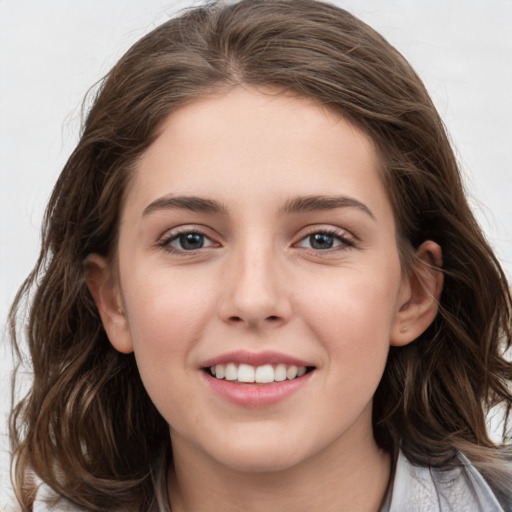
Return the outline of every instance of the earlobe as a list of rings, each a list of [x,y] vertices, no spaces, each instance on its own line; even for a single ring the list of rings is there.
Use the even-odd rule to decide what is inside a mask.
[[[443,285],[442,260],[442,252],[440,246],[432,241],[425,241],[417,250],[414,257],[413,267],[405,278],[402,286],[401,295],[392,329],[390,343],[395,346],[403,346],[415,340],[428,328],[437,314]]]
[[[95,302],[102,321],[103,326],[112,345],[120,352],[125,353],[129,353],[133,351],[133,347],[126,315],[124,311],[118,284],[116,282],[110,265],[105,258],[97,254],[89,254],[83,263],[86,274],[86,281],[90,292]]]

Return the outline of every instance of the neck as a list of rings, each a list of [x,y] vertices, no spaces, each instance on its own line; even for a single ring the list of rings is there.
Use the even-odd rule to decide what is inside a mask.
[[[174,466],[169,473],[168,486],[172,512],[209,512],[213,509],[228,512],[240,511],[249,512],[293,510],[297,512],[310,512],[317,509],[326,512],[376,512],[380,509],[389,484],[391,461],[390,456],[378,448],[370,432],[365,439],[358,439],[359,443],[353,444],[355,439],[338,440],[310,458],[292,467],[280,471],[264,472],[239,471],[222,465],[189,447],[183,447],[173,439]]]

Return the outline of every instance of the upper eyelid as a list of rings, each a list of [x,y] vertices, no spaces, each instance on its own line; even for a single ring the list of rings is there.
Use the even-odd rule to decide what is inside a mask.
[[[189,225],[182,225],[167,229],[163,232],[159,239],[167,239],[172,238],[178,236],[182,234],[191,233],[197,233],[205,236],[209,238],[215,238],[215,236],[210,228],[199,224],[191,224]]]
[[[159,237],[154,244],[157,249],[162,250],[166,253],[175,255],[176,257],[181,256],[192,256],[201,254],[205,254],[204,251],[221,247],[221,245],[216,239],[205,232],[206,230],[183,226],[169,229],[163,233],[164,234]],[[174,242],[179,239],[180,236],[193,233],[198,234],[209,240],[211,244],[195,249],[187,249],[176,247],[174,246]]]
[[[217,244],[221,244],[222,237],[215,231],[208,227],[200,224],[184,224],[165,230],[158,238],[156,242],[158,244],[172,240],[183,234],[190,233],[197,233],[204,236]],[[358,241],[358,237],[348,230],[342,227],[325,224],[313,224],[305,226],[298,230],[297,234],[292,242],[292,245],[296,244],[305,238],[315,233],[325,233],[342,238],[353,240],[354,242]]]
[[[331,254],[335,252],[343,251],[357,246],[359,242],[359,239],[349,231],[343,228],[337,226],[327,225],[309,225],[304,232],[304,228],[300,230],[295,240],[291,245],[291,246],[317,254]],[[340,245],[325,249],[317,249],[305,247],[300,247],[300,243],[316,233],[322,233],[327,234],[336,238],[340,241]]]
[[[317,233],[326,233],[345,238],[350,238],[356,240],[359,238],[349,230],[342,227],[323,224],[313,224],[315,225],[310,225],[303,228],[298,232],[297,237],[301,240],[306,237],[312,234]]]
[[[211,234],[209,229],[201,226],[193,225],[188,226],[184,225],[168,229],[160,236],[156,239],[155,246],[163,248],[171,248],[171,243],[182,235],[189,233],[196,233],[206,238],[212,242],[212,246],[204,247],[196,250],[196,252],[204,249],[208,249],[213,246],[213,247],[221,245],[218,238]],[[175,252],[181,252],[180,249],[176,249]],[[182,251],[189,253],[194,251]]]

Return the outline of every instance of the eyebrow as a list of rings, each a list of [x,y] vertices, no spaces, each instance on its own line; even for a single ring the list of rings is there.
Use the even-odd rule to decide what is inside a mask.
[[[370,209],[363,203],[353,198],[345,196],[335,196],[314,195],[310,196],[300,196],[287,201],[281,211],[288,214],[301,213],[350,207],[358,209],[366,214],[374,220],[376,220]],[[227,215],[228,210],[225,206],[218,202],[213,200],[195,196],[176,196],[168,195],[157,199],[151,203],[143,210],[143,217],[157,211],[179,209],[205,213],[209,213],[221,215]]]
[[[216,201],[204,198],[193,196],[176,196],[168,195],[157,199],[148,205],[143,212],[143,216],[146,216],[154,212],[162,210],[171,210],[176,209],[187,210],[197,212],[210,213],[223,215],[227,214],[227,208],[220,203]]]
[[[370,209],[363,203],[353,198],[345,196],[335,196],[313,195],[311,196],[302,196],[294,198],[286,202],[282,210],[285,213],[304,213],[316,211],[337,209],[338,208],[348,208],[346,207],[356,208],[369,216],[375,221],[376,219]]]

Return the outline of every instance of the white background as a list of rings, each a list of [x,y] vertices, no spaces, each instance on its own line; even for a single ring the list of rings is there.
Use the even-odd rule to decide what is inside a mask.
[[[86,2],[63,0],[0,0],[0,329],[4,325],[9,305],[17,288],[31,268],[38,253],[40,223],[45,204],[59,172],[77,140],[79,128],[81,102],[89,87],[102,77],[133,42],[178,9],[191,5],[190,1],[138,0],[93,0]],[[509,276],[512,270],[512,0],[340,0],[337,4],[350,10],[379,31],[406,56],[424,80],[452,136],[463,170],[473,206]],[[9,405],[9,383],[10,361],[6,337],[3,333],[0,358],[0,507],[5,504],[8,486],[7,438],[4,424]]]

